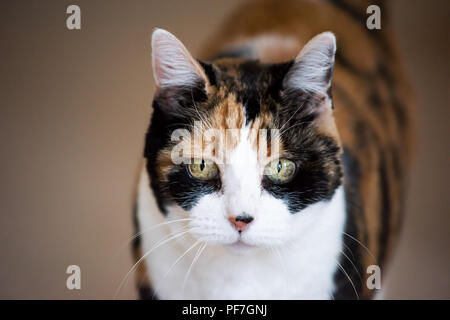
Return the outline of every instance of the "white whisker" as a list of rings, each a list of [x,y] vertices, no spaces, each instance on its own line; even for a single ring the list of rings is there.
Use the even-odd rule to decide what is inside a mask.
[[[126,282],[129,276],[139,265],[149,254],[161,246],[165,244],[170,241],[174,240],[191,231],[190,230],[190,229],[174,235],[172,235],[167,239],[159,241],[156,245],[146,252],[132,267],[127,273],[120,283],[118,288],[115,293],[114,298],[115,299],[122,288]]]
[[[347,236],[356,242],[364,248],[367,252],[373,259],[376,263],[377,260],[376,259],[369,249],[357,239],[352,236],[349,234],[345,232],[342,233]]]
[[[352,286],[358,300],[359,300],[359,296],[355,286],[353,282],[350,277],[345,270],[337,260],[336,261],[336,262],[341,271],[343,272],[349,281]]]
[[[207,245],[205,242],[197,251],[195,256],[194,257],[190,266],[188,269],[183,282],[182,291],[182,297],[184,297],[184,293],[186,284],[189,276],[191,272],[192,268],[196,262]]]
[[[145,233],[160,227],[171,224],[179,222],[190,221],[193,219],[189,218],[182,218],[184,219],[180,219],[172,220],[157,224],[142,230],[138,232],[128,239],[125,241],[127,242],[120,246],[115,255],[115,256],[119,253],[125,248],[133,241],[137,238]]]
[[[290,117],[280,128],[279,131],[281,132],[283,128],[295,115],[304,105],[304,102],[303,102]]]
[[[194,243],[194,244],[185,251],[169,268],[161,280],[160,284],[163,282],[170,272],[181,259],[190,251],[202,241],[198,240]],[[158,288],[155,288],[152,298],[156,295],[156,293],[159,289],[160,286],[156,287]]]
[[[363,282],[363,281],[358,269],[357,268],[350,258],[341,250],[341,252],[347,259],[351,264],[355,270],[361,282],[362,284]]]
[[[289,282],[287,268],[286,262],[282,255],[280,250],[276,247],[273,247],[281,262],[284,273],[285,285],[285,294],[286,298],[288,296],[288,292]]]

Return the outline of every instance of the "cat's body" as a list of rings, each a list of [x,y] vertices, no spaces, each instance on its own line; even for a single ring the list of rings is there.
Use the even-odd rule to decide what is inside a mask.
[[[155,110],[146,140],[146,164],[141,172],[136,207],[136,231],[141,233],[135,244],[136,259],[139,263],[139,286],[142,298],[243,299],[297,299],[370,298],[375,292],[366,287],[368,265],[383,266],[398,229],[401,216],[405,175],[410,149],[409,93],[388,36],[389,25],[383,25],[383,32],[365,29],[365,20],[359,20],[357,13],[363,18],[367,6],[349,7],[346,1],[282,1],[263,1],[245,5],[233,15],[205,48],[201,63],[194,61],[175,37],[163,31],[155,31],[153,43],[153,63],[157,90],[154,103]],[[191,176],[183,165],[175,165],[170,157],[172,131],[180,127],[192,132],[192,121],[200,121],[220,130],[241,129],[223,165],[217,161],[217,177],[201,181]],[[298,165],[292,179],[282,183],[270,181],[262,174],[265,164],[255,150],[258,141],[249,129],[282,129],[281,155]],[[246,230],[237,232],[227,220],[241,213],[252,216]],[[336,34],[338,46],[334,68],[332,91],[330,85],[333,68],[335,46],[333,34],[324,33],[315,38],[297,55],[311,37],[328,30]],[[191,158],[198,158],[195,148]]]

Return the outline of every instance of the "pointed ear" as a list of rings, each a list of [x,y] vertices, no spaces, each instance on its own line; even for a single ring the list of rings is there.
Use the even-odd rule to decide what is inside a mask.
[[[200,65],[190,54],[183,44],[173,35],[167,31],[162,29],[155,29],[152,35],[152,63],[154,79],[157,87],[163,89],[173,87],[189,87],[198,86],[199,84],[208,85],[208,81],[204,71]]]
[[[325,32],[316,36],[307,43],[295,59],[293,65],[286,75],[283,81],[283,87],[286,89],[299,89],[306,92],[313,93],[321,93],[326,95],[330,87],[334,64],[334,58],[336,50],[336,40],[334,34],[330,32]]]

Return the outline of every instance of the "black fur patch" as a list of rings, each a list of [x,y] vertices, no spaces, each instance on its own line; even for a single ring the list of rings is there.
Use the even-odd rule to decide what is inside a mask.
[[[153,102],[153,108],[154,110],[149,128],[146,135],[145,143],[144,156],[147,160],[146,167],[150,177],[151,183],[151,187],[154,193],[158,205],[161,211],[165,214],[165,203],[173,201],[168,186],[163,183],[158,175],[157,168],[157,158],[160,151],[169,146],[172,132],[176,129],[185,129],[190,130],[190,125],[193,120],[199,120],[199,114],[194,112],[193,111],[192,105],[204,102],[208,98],[204,89],[204,83],[199,83],[195,86],[191,87],[181,87],[167,88],[159,92]],[[207,110],[199,110],[200,114]]]
[[[364,231],[357,228],[357,219],[364,217],[361,198],[359,194],[361,174],[359,165],[356,159],[348,149],[344,148],[342,159],[346,180],[345,186],[346,206],[346,219],[343,237],[343,252],[340,256],[339,261],[341,268],[337,267],[334,277],[336,287],[333,293],[333,298],[338,300],[345,299],[357,299],[361,293],[364,283],[364,278],[365,272],[361,262],[362,260],[362,255],[367,253],[362,251],[362,246],[354,239],[362,239],[363,243],[367,241],[366,235],[359,234]]]
[[[190,177],[187,169],[185,165],[179,165],[169,176],[168,188],[172,198],[179,206],[186,210],[190,209],[197,203],[198,199],[207,194],[219,191],[221,186],[220,180],[219,178],[211,180],[203,181]]]
[[[140,300],[159,300],[158,296],[156,295],[154,290],[153,290],[152,286],[148,285],[141,285],[143,286],[138,286],[139,296]]]
[[[204,70],[207,77],[210,85],[212,86],[216,86],[216,74],[215,74],[213,65],[209,63],[203,62],[199,60],[197,60],[200,64]]]
[[[246,118],[247,125],[260,115],[262,107],[271,109],[270,111],[276,113],[277,111],[272,102],[279,100],[282,87],[282,80],[292,65],[293,61],[277,64],[262,64],[255,60],[249,60],[240,64],[238,68],[230,67],[222,67],[216,75],[217,79],[217,87],[226,88],[226,91],[235,95],[238,103],[240,103],[244,106]]]
[[[283,200],[288,206],[291,212],[295,213],[303,209],[309,205],[324,200],[329,200],[333,195],[335,190],[340,184],[339,180],[340,172],[335,176],[330,176],[325,173],[323,165],[324,161],[319,160],[321,152],[310,151],[305,157],[299,157],[297,173],[291,181],[285,184],[274,184],[265,177],[263,181],[263,187],[271,193],[275,197]],[[333,151],[326,151],[329,155],[322,154],[326,157],[329,156],[334,157]]]

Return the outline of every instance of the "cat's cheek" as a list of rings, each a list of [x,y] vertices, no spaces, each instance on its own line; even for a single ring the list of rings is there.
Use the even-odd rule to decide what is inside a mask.
[[[281,246],[287,243],[293,236],[292,221],[293,217],[285,203],[281,200],[277,199],[265,191],[261,196],[257,212],[255,219],[248,229],[248,231],[242,234],[242,240],[249,245],[260,246]]]
[[[239,236],[232,227],[228,220],[226,218],[226,212],[224,202],[222,196],[217,193],[214,193],[203,196],[198,202],[190,211],[190,220],[189,225],[190,233],[198,240],[212,244],[230,244],[236,242]]]

